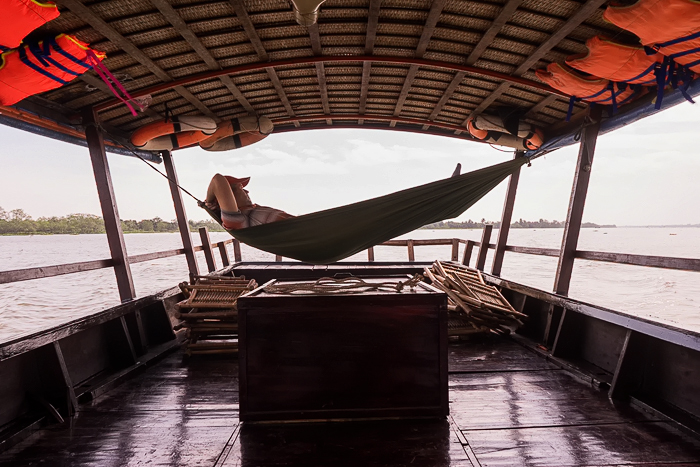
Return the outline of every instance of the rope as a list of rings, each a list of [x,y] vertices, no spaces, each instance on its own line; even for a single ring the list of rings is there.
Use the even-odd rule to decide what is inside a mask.
[[[272,294],[293,294],[297,292],[304,294],[325,294],[348,293],[359,293],[367,291],[377,291],[382,290],[396,292],[401,292],[406,286],[413,290],[417,284],[423,280],[423,276],[417,273],[414,277],[405,281],[391,282],[370,283],[360,278],[355,277],[343,278],[339,279],[327,277],[321,278],[312,283],[274,284],[264,287],[263,291]]]
[[[122,143],[122,146],[143,162],[152,169],[175,185],[179,188],[185,193],[194,199],[201,208],[204,204],[204,202],[200,200],[180,185],[166,174],[162,172],[128,146]],[[107,135],[114,141],[118,141],[119,140],[105,130],[105,129],[98,125],[98,128]]]

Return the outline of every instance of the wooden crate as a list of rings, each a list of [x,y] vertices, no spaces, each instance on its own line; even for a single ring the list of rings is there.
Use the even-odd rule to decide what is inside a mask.
[[[445,417],[448,412],[447,365],[447,303],[445,294],[421,282],[414,290],[406,289],[400,293],[379,291],[322,295],[271,294],[264,291],[262,287],[238,300],[239,324],[240,414],[241,421],[312,420],[411,417]],[[385,281],[389,279],[381,278],[367,281]]]

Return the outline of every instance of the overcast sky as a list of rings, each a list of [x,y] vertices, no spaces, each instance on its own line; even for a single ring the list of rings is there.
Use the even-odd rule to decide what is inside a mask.
[[[218,172],[239,177],[252,176],[249,188],[253,202],[283,209],[293,214],[302,214],[366,199],[449,176],[459,161],[466,172],[510,159],[513,154],[501,152],[486,145],[448,138],[389,131],[364,130],[321,130],[271,135],[263,141],[249,147],[223,153],[210,153],[197,148],[177,151],[174,157],[181,185],[203,199],[210,177]],[[700,156],[699,151],[700,105],[683,104],[599,138],[584,217],[589,222],[624,225],[700,224]],[[41,137],[0,125],[0,206],[6,210],[21,208],[34,217],[84,213],[101,214],[87,149]],[[577,152],[577,147],[569,147],[535,160],[531,167],[522,170],[513,218],[565,220]],[[156,174],[138,159],[110,154],[109,158],[121,219],[139,219],[159,217],[170,221],[175,215],[166,180]],[[505,190],[506,181],[458,219],[500,220]],[[186,209],[190,219],[203,219],[207,216],[187,196]]]

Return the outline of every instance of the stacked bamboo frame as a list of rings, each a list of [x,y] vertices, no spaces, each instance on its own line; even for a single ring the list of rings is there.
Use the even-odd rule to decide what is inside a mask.
[[[244,277],[226,277],[194,276],[191,284],[181,283],[180,288],[187,299],[178,303],[179,312],[177,317],[183,321],[180,326],[187,329],[189,339],[186,349],[187,355],[206,354],[229,354],[238,352],[238,323],[237,300],[240,296],[252,290],[258,286],[255,280],[248,280]]]
[[[425,268],[425,274],[431,281],[434,286],[448,294],[448,335],[453,336],[465,335],[482,332],[507,333],[519,326],[523,325],[522,319],[526,319],[526,315],[515,310],[496,287],[486,284],[480,272],[457,263],[436,261],[431,268]]]

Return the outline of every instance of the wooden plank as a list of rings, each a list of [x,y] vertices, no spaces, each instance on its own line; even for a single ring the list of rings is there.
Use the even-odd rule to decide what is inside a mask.
[[[87,109],[82,116],[86,126],[85,133],[98,192],[106,233],[115,271],[120,298],[122,302],[132,300],[136,295],[122,230],[108,162],[106,155],[102,132],[99,128],[96,113],[91,109]]]
[[[479,59],[482,54],[491,44],[493,40],[512,16],[516,9],[519,7],[523,0],[509,0],[503,7],[487,31],[486,31],[465,61],[466,65],[473,65]],[[465,77],[465,73],[458,73],[448,87],[438,103],[431,113],[429,120],[435,120],[448,100],[451,98],[458,86]],[[462,126],[466,125],[463,122]]]
[[[0,284],[16,282],[81,272],[112,267],[117,263],[112,259],[105,259],[91,261],[50,266],[4,271],[0,271]]]
[[[485,224],[482,235],[482,239],[480,243],[479,253],[477,259],[476,268],[481,271],[483,271],[485,266],[486,258],[490,244],[489,243],[491,235],[493,228],[493,224]]]
[[[218,62],[175,10],[168,1],[164,0],[150,0],[173,27],[185,40],[205,63],[210,70],[220,70],[221,66]],[[249,112],[255,112],[243,95],[228,76],[219,77],[223,84],[228,88],[243,107]]]
[[[533,106],[525,112],[525,116],[534,116],[543,109],[555,102],[557,100],[557,96],[553,95],[548,95]]]
[[[175,250],[170,250],[129,256],[129,263],[132,264],[154,260],[164,258],[185,254],[185,249],[173,249]]]
[[[234,260],[237,262],[241,262],[242,260],[242,256],[241,252],[240,241],[236,239],[233,239],[234,256]]]
[[[558,257],[560,250],[556,249],[541,248],[533,247],[527,247],[507,245],[504,250],[517,253],[534,255]]]
[[[433,0],[430,10],[415,52],[415,57],[422,58],[426,51],[431,38],[443,9],[446,0]],[[419,69],[418,65],[411,65],[406,77],[401,91],[398,98],[393,115],[396,116],[400,115],[402,108],[409,93],[416,75]],[[393,126],[396,122],[392,121]]]
[[[124,315],[119,318],[119,319],[125,342],[128,349],[131,357],[132,363],[136,363],[138,360],[137,354],[126,322]]]
[[[204,254],[208,269],[210,273],[216,271],[216,266],[213,255],[209,233],[207,227],[201,227],[199,230],[200,237]]]
[[[371,247],[367,249],[368,255],[368,261],[370,262],[374,262],[375,260],[374,251],[374,247]]]
[[[574,258],[595,261],[601,261],[622,264],[680,270],[691,271],[700,271],[700,259],[643,255],[637,255],[621,253],[617,253],[577,250]]]
[[[228,253],[226,243],[220,241],[217,245],[221,256],[222,264],[223,267],[228,267],[230,264],[229,256]]]
[[[60,342],[54,341],[53,345],[56,356],[65,385],[70,405],[69,408],[69,415],[72,415],[78,411],[78,403],[73,384],[71,376],[69,372],[60,346]]]
[[[582,131],[581,140],[570,200],[555,279],[554,292],[561,295],[568,295],[569,288],[581,225],[590,176],[597,138],[599,131],[602,112],[602,106],[595,106],[591,111],[592,124],[584,127]]]
[[[459,260],[459,246],[460,244],[459,239],[452,239],[452,244],[451,261],[456,262]]]
[[[245,31],[246,35],[256,51],[261,61],[268,61],[269,59],[268,55],[245,8],[243,0],[230,0],[230,3],[234,10],[238,19]]]
[[[325,72],[325,66],[321,61],[315,64],[322,106],[325,114],[329,115],[331,113],[328,99],[327,82]],[[320,38],[319,28],[317,23],[315,23],[307,28],[309,33],[313,54],[319,56],[323,54]],[[326,119],[327,125],[332,125],[332,119]]]
[[[235,12],[237,17],[244,29],[247,37],[253,46],[259,58],[260,62],[269,62],[269,56],[257,32],[253,23],[250,18],[242,0],[229,0]],[[284,89],[279,80],[274,67],[264,67],[285,109],[290,117],[294,117],[295,115]],[[299,122],[294,122],[296,127],[300,126]]]
[[[500,276],[509,232],[520,173],[519,167],[510,177],[504,204],[496,247],[493,260],[491,273],[496,276]],[[520,151],[516,151],[514,158],[524,157],[524,152]]]
[[[161,155],[163,159],[169,181],[170,190],[174,205],[176,215],[176,219],[178,226],[188,267],[190,273],[196,275],[200,274],[199,269],[195,255],[187,216],[181,190],[178,185],[178,177],[170,151],[162,151]]]
[[[365,49],[364,51],[365,55],[372,55],[376,38],[380,8],[381,4],[381,0],[370,0],[368,11],[368,16],[366,32]],[[363,68],[360,93],[359,108],[359,114],[365,114],[367,96],[371,70],[371,62],[363,62]],[[359,119],[359,124],[363,125],[363,120]]]
[[[472,65],[480,58],[483,53],[491,44],[503,27],[512,16],[523,0],[509,0],[503,7],[487,31],[482,36],[478,43],[472,50],[465,63]]]
[[[222,76],[262,70],[269,67],[273,68],[306,64],[310,65],[319,62],[356,63],[369,62],[378,62],[403,65],[415,65],[448,70],[455,72],[460,71],[473,74],[482,77],[487,77],[511,82],[532,88],[547,93],[567,97],[566,94],[538,81],[512,75],[484,68],[469,66],[457,63],[411,57],[384,55],[380,56],[352,55],[325,55],[323,56],[310,56],[270,61],[257,61],[225,68],[221,70],[200,72],[166,83],[162,83],[136,90],[131,93],[132,97],[136,98],[172,89],[178,85],[187,85],[216,78]],[[119,105],[121,101],[113,99],[95,106],[99,112]]]
[[[414,248],[414,240],[407,240],[407,244],[408,258],[409,262],[413,262],[415,261]]]
[[[63,324],[47,329],[13,338],[5,342],[0,343],[0,361],[14,357],[86,330],[146,307],[177,296],[181,293],[179,288],[174,287],[165,291],[137,299],[88,316],[75,319]]]
[[[463,254],[462,263],[464,265],[469,266],[470,261],[474,246],[474,242],[470,240],[469,239],[466,243],[465,249]]]

